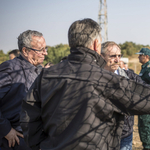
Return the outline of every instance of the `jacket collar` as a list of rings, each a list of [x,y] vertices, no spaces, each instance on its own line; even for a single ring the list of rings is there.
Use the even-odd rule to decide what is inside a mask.
[[[91,63],[89,64],[95,63],[101,67],[102,68],[104,68],[105,64],[106,66],[106,61],[96,52],[95,51],[88,48],[82,47],[78,47],[74,48],[71,48],[70,50],[71,54],[68,56],[68,60],[71,61],[75,61],[80,62],[84,63],[82,62]]]
[[[148,66],[149,64],[150,66],[150,61],[146,62],[143,66],[142,64],[142,69]]]
[[[42,66],[41,65],[35,66],[28,61],[20,55],[21,56],[17,57],[20,61],[22,65],[26,68],[30,68],[31,73],[32,72],[36,72],[38,74],[41,72],[42,68]]]

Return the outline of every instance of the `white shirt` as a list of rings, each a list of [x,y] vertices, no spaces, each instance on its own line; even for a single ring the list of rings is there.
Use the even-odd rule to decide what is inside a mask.
[[[118,69],[114,71],[115,74],[119,75],[119,73]]]

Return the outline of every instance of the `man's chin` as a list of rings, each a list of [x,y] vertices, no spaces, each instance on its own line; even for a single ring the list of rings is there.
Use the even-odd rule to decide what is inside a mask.
[[[119,65],[116,65],[112,67],[113,70],[117,70],[119,67]]]
[[[44,62],[44,58],[42,58],[38,60],[38,63],[41,64]]]

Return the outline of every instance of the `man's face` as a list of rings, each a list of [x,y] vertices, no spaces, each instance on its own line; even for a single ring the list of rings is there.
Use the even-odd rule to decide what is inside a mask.
[[[11,60],[15,58],[16,56],[14,54],[10,54],[9,56],[9,60]]]
[[[120,61],[119,66],[120,68],[124,69],[125,67],[124,62],[122,61]]]
[[[32,37],[31,48],[38,50],[44,49],[43,50],[42,52],[36,51],[29,49],[27,49],[27,55],[26,57],[29,62],[35,66],[36,66],[43,63],[44,59],[45,59],[45,55],[47,55],[47,53],[45,49],[46,45],[46,43],[44,37],[40,37],[34,36]]]
[[[111,46],[110,46],[107,48],[108,50],[104,56],[104,60],[105,59],[107,63],[105,67],[105,69],[113,72],[118,69],[120,61],[121,55],[121,51],[119,47],[115,45]]]
[[[147,55],[139,55],[138,59],[139,57],[139,62],[143,65],[148,61],[147,57],[148,59]]]

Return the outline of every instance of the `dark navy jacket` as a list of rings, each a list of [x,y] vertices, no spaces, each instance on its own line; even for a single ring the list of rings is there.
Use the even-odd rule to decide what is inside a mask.
[[[9,60],[1,64],[0,65],[0,139],[1,139],[6,135],[8,134],[12,127],[16,129],[20,126],[19,123],[20,113],[21,109],[21,105],[23,97],[25,96],[29,89],[32,84],[37,76],[40,70],[41,69],[39,69],[30,63],[21,56],[18,57],[12,60]]]
[[[125,117],[124,122],[124,124],[122,134],[122,138],[124,138],[132,134],[130,133],[133,133],[134,117],[135,116],[127,116],[129,117]],[[145,83],[141,78],[141,77],[134,73],[134,71],[130,69],[131,70],[124,70],[129,78],[136,81],[140,83]]]
[[[121,138],[125,138],[132,134],[133,132],[134,118],[134,116],[128,116],[126,115],[124,119],[124,123],[122,133]],[[125,69],[118,68],[118,71],[119,75],[126,77],[128,80],[129,78],[127,75],[128,71],[124,70]],[[136,79],[137,77],[136,76],[138,75],[134,74],[134,71],[129,71],[135,76],[134,79],[133,78],[133,77],[130,78],[134,80],[137,80]],[[142,80],[141,78],[141,82],[144,82]]]

